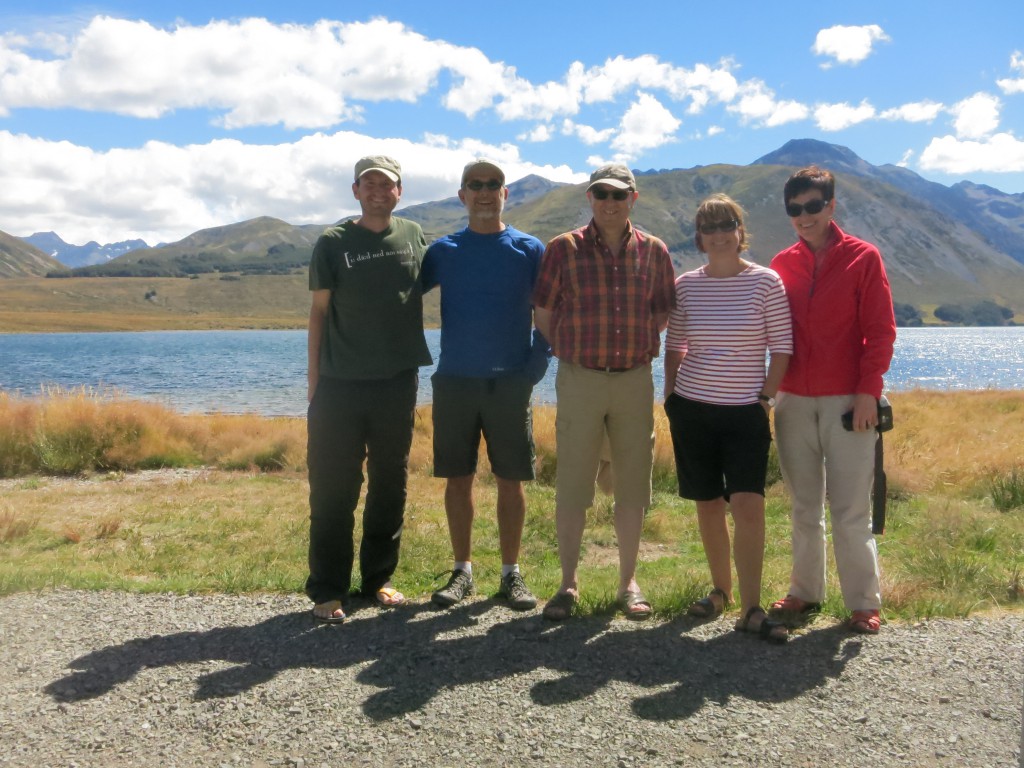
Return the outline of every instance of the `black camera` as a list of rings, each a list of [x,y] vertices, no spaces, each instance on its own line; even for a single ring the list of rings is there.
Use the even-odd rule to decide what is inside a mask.
[[[893,414],[891,405],[886,397],[883,394],[878,401],[878,423],[876,429],[879,432],[887,432],[893,428]],[[851,410],[842,414],[841,418],[843,427],[846,431],[853,431],[853,426],[852,421],[853,411]]]

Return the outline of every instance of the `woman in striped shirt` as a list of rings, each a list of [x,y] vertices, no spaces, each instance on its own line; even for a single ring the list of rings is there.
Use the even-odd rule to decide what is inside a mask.
[[[742,208],[726,195],[715,195],[702,202],[696,214],[696,246],[707,256],[707,264],[676,278],[676,307],[670,315],[665,348],[665,408],[670,424],[681,497],[695,500],[701,535],[712,578],[713,591],[689,607],[691,615],[714,619],[731,603],[732,583],[729,528],[725,510],[730,509],[734,524],[733,551],[740,591],[741,617],[735,629],[755,633],[774,642],[786,642],[786,627],[768,618],[760,604],[765,532],[765,481],[770,441],[769,411],[793,350],[790,313],[782,282],[775,272],[740,257],[748,246]],[[771,357],[766,372],[766,349]]]

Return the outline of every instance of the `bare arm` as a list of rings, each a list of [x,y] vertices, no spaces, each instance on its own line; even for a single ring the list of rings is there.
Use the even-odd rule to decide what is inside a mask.
[[[777,392],[792,356],[790,354],[778,353],[771,353],[770,360],[762,390],[762,394],[774,398]],[[767,403],[762,403],[767,408]]]
[[[541,333],[550,343],[552,339],[551,330],[552,311],[538,307],[534,307],[534,319],[536,327]]]
[[[668,311],[663,313],[653,313],[653,319],[654,321],[659,333],[664,332],[668,324],[669,315]]]
[[[679,350],[666,349],[664,365],[664,398],[667,399],[674,391],[678,370],[683,357],[683,352]]]
[[[319,375],[319,369],[320,353],[331,295],[331,291],[326,289],[313,291],[308,327],[308,341],[307,346],[308,364],[307,400],[312,401],[316,388]]]

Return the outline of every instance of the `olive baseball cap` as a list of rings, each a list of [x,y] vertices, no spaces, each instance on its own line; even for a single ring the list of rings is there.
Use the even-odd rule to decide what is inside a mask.
[[[600,167],[591,174],[590,181],[587,191],[597,184],[603,184],[620,189],[637,190],[634,175],[627,166],[620,164],[607,164]]]
[[[503,186],[505,183],[505,175],[503,171],[497,163],[486,158],[476,158],[465,166],[462,175],[461,184],[465,185],[467,177],[474,171],[478,169],[493,173],[501,182]]]
[[[398,161],[388,156],[378,155],[362,157],[355,165],[355,180],[357,181],[365,174],[370,171],[378,171],[382,173],[394,182],[400,184],[401,182],[401,167]]]

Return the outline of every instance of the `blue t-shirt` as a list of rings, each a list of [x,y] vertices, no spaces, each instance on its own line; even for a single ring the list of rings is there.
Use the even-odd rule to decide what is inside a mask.
[[[533,327],[531,296],[545,246],[536,238],[507,226],[501,233],[479,234],[467,228],[437,240],[427,250],[420,275],[424,291],[441,286],[441,349],[437,372],[442,375],[489,378],[528,372],[533,352],[531,334]],[[542,353],[546,353],[547,345],[541,337]]]

